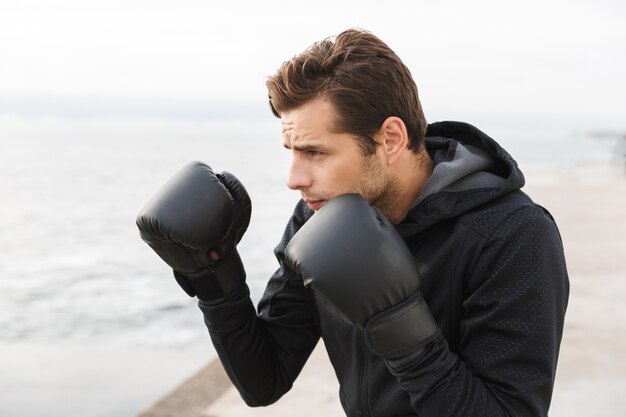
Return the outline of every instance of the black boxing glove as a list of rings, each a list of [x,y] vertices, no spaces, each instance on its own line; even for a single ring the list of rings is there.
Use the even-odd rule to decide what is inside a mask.
[[[249,224],[251,212],[251,202],[245,189],[235,176],[227,172],[215,174],[211,167],[201,162],[191,162],[178,171],[146,204],[137,216],[136,222],[143,240],[173,269],[176,280],[186,293],[206,302],[214,303],[222,301],[242,288],[245,282],[245,271],[236,248]]]
[[[330,200],[309,219],[294,236],[287,246],[285,254],[289,266],[303,278],[303,282],[325,297],[338,310],[346,322],[365,330],[367,344],[373,352],[387,358],[419,345],[424,340],[436,332],[437,326],[419,290],[421,279],[413,257],[405,243],[394,227],[381,212],[357,194],[345,194]]]

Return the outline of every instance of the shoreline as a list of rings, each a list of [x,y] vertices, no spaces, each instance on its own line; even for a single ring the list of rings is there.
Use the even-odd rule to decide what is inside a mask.
[[[27,417],[49,416],[80,417],[84,416],[107,417],[136,415],[148,404],[163,396],[174,386],[178,385],[199,368],[211,352],[210,342],[173,349],[163,349],[117,343],[104,340],[81,341],[71,340],[1,342],[2,360],[0,360],[0,415]]]
[[[181,384],[151,406],[136,416],[139,417],[194,417],[202,415],[208,407],[220,397],[225,392],[229,389],[232,389],[232,385],[218,357],[214,358],[211,362],[190,377]]]

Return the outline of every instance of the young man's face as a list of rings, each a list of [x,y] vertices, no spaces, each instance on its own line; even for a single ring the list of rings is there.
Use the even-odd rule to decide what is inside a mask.
[[[333,133],[332,122],[336,114],[333,106],[329,101],[322,99],[315,99],[295,109],[283,112],[281,116],[284,146],[292,151],[292,160],[287,185],[291,189],[300,191],[302,197],[311,209],[315,211],[322,207],[325,202],[336,196],[347,193],[358,193],[373,204],[384,201],[387,194],[391,193],[394,187],[385,168],[381,162],[377,153],[369,156],[364,156],[355,136],[347,133]]]

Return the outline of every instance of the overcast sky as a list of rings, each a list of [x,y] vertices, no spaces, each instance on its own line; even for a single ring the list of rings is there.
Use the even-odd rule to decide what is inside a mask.
[[[409,66],[417,82],[427,114],[492,113],[501,116],[551,114],[557,118],[590,119],[595,123],[625,127],[626,97],[626,2],[616,0],[562,1],[363,1],[297,1],[123,0],[0,0],[0,112],[27,112],[28,105],[54,108],[54,101],[123,103],[127,99],[160,102],[194,103],[200,101],[265,103],[265,79],[284,61],[316,41],[350,27],[366,28],[388,43]]]

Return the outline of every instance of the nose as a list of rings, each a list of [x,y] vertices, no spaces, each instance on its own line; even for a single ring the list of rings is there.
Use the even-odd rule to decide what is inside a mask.
[[[310,174],[302,162],[297,159],[295,156],[292,160],[289,171],[287,182],[287,188],[294,190],[300,190],[305,189],[311,186],[312,182],[312,178]]]

